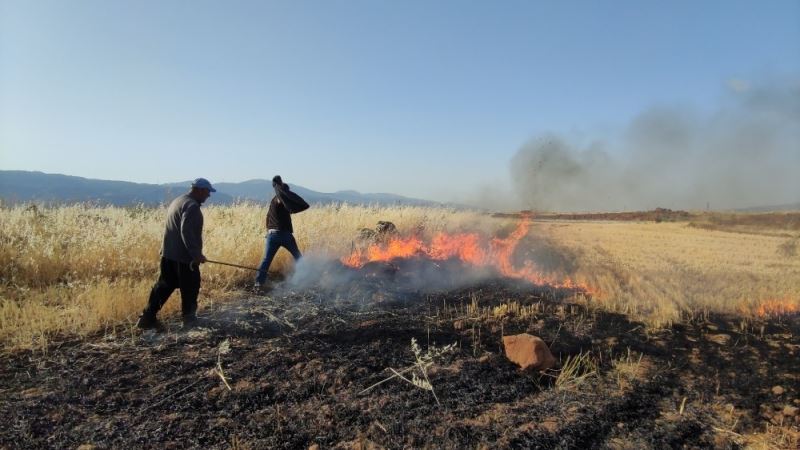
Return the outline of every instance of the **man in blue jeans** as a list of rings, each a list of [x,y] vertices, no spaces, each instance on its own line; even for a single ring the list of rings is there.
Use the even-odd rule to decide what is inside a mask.
[[[265,254],[260,266],[255,282],[255,288],[261,288],[267,280],[267,271],[279,248],[284,247],[290,252],[296,261],[302,256],[294,237],[291,218],[291,214],[303,211],[310,206],[299,196],[291,191],[288,184],[283,183],[280,176],[275,176],[272,181],[275,194],[271,201],[266,218],[266,226],[267,230],[265,250]]]

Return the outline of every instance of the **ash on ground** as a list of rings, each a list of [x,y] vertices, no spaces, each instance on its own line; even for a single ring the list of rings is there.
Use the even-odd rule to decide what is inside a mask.
[[[239,299],[205,309],[206,326],[185,332],[173,318],[166,333],[140,332],[129,324],[83,339],[64,339],[44,351],[23,351],[1,356],[0,447],[167,448],[303,448],[420,448],[618,448],[739,447],[745,434],[781,429],[790,440],[800,421],[790,407],[800,404],[800,320],[797,316],[759,322],[713,315],[664,330],[652,330],[623,316],[596,309],[577,292],[504,279],[486,273],[465,278],[449,263],[412,262],[414,271],[398,263],[368,265],[358,270],[323,264],[264,293],[243,293]],[[503,356],[502,335],[529,333],[543,338],[560,363],[545,373],[521,371]],[[434,353],[422,374],[415,366],[429,349]],[[455,343],[449,351],[435,352]]]

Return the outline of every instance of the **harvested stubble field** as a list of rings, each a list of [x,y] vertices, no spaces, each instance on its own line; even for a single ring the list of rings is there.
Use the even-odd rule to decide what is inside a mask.
[[[455,258],[442,260],[414,257],[347,267],[337,259],[350,253],[360,227],[371,227],[379,220],[392,220],[401,232],[429,240],[439,232],[479,231],[481,236],[509,236],[519,229],[514,218],[495,219],[475,213],[409,208],[317,208],[295,218],[298,238],[311,266],[263,295],[244,292],[251,274],[206,264],[201,302],[208,326],[186,332],[171,318],[168,333],[139,332],[131,325],[155,276],[163,210],[71,207],[3,210],[3,282],[2,336],[5,348],[0,375],[0,447],[305,448],[317,444],[322,448],[428,447],[653,448],[714,447],[795,448],[798,444],[800,321],[797,311],[799,273],[797,258],[781,249],[797,232],[734,233],[673,223],[535,221],[512,253],[515,268],[535,263],[548,280],[572,279],[576,288],[557,288],[506,277],[492,267],[475,268]],[[215,259],[255,265],[261,254],[263,211],[251,205],[206,208],[206,255]],[[544,373],[522,372],[504,357],[501,336],[522,332],[539,335],[550,347],[560,364]],[[289,262],[280,258],[277,268],[285,271]]]

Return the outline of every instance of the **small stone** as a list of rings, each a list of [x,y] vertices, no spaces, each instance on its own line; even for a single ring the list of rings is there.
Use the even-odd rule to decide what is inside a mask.
[[[522,433],[529,433],[533,432],[538,428],[538,424],[534,422],[527,422],[517,427],[517,430],[521,432]]]
[[[773,394],[778,396],[783,395],[785,391],[783,387],[778,385],[775,385],[771,390]]]
[[[731,338],[731,336],[727,334],[715,334],[713,335],[709,334],[708,336],[707,334],[707,339],[712,342],[716,343],[720,345],[726,345],[730,342]]]
[[[556,361],[545,342],[541,338],[525,333],[516,335],[504,336],[503,341],[506,357],[511,361],[517,364],[523,369],[544,370],[553,367]]]
[[[558,421],[550,418],[544,420],[544,421],[540,423],[540,427],[550,433],[553,434],[557,432],[559,428]]]
[[[787,405],[783,408],[782,413],[783,415],[789,417],[793,417],[797,415],[800,408],[788,405]]]
[[[489,362],[491,358],[491,355],[489,354],[485,354],[480,357],[479,356],[478,362],[484,364]]]
[[[718,326],[711,324],[707,324],[706,327],[708,330],[713,331],[718,331]]]
[[[308,450],[319,450],[320,448],[319,444],[314,443],[308,447]]]
[[[799,405],[800,405],[800,399],[794,399],[793,402],[794,404]]]

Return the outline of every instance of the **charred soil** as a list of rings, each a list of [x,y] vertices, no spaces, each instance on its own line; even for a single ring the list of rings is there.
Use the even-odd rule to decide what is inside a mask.
[[[283,282],[270,292],[246,294],[238,301],[207,308],[205,325],[185,332],[172,321],[166,333],[140,332],[127,325],[82,340],[64,340],[44,353],[27,351],[3,355],[0,371],[0,447],[19,448],[95,446],[99,448],[306,448],[317,443],[322,448],[476,448],[648,448],[739,447],[747,434],[780,428],[788,445],[796,445],[797,417],[783,414],[783,408],[800,403],[800,320],[797,316],[758,322],[713,314],[662,330],[651,330],[621,315],[594,308],[573,291],[550,289],[513,280],[490,278],[469,285],[421,292],[403,288],[401,267],[385,264],[351,271],[351,282],[336,287],[320,283],[298,288]],[[561,364],[545,373],[523,372],[503,356],[502,336],[526,332],[546,341]],[[414,368],[418,358],[411,345],[414,338],[423,352],[456,345],[432,358],[424,373]],[[393,370],[413,381],[427,377],[432,391],[402,380]]]

